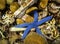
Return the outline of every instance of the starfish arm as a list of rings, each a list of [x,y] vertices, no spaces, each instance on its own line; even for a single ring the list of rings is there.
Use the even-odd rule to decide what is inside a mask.
[[[41,35],[42,35],[42,34],[41,30],[37,27],[36,28],[36,32]]]
[[[20,28],[25,27],[31,24],[27,23],[23,23],[25,24],[20,24],[15,26],[16,28]]]
[[[44,18],[37,23],[37,25],[40,25],[52,19],[52,16],[47,16],[49,17]]]
[[[31,24],[30,26],[28,26],[26,30],[25,30],[23,34],[22,39],[26,39],[25,38],[33,27]]]
[[[36,11],[32,12],[34,13],[34,22],[37,22],[38,20],[38,12]]]

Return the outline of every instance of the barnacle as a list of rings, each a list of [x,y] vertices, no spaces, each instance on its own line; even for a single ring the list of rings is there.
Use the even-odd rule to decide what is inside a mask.
[[[59,9],[55,7],[55,5],[56,4],[52,3],[50,4],[49,5],[49,9],[48,7],[49,11],[49,12],[54,13],[52,14],[57,13],[59,12]]]
[[[15,20],[13,14],[10,14],[6,12],[5,16],[2,17],[4,24],[8,24],[6,25],[12,24]]]
[[[43,28],[41,30],[45,35],[47,38],[52,40],[57,38],[59,35],[59,33],[55,25],[55,21],[56,22],[54,18],[53,17],[52,22],[51,20],[49,24],[47,21],[47,25],[43,26]]]
[[[30,32],[27,36],[24,41],[24,44],[48,44],[46,40],[43,36],[39,35],[38,34],[34,32]]]
[[[44,36],[49,39],[51,40],[55,39],[59,36],[59,32],[55,29],[49,29],[49,27],[46,29],[44,29],[40,30],[44,33],[42,34],[46,34]]]

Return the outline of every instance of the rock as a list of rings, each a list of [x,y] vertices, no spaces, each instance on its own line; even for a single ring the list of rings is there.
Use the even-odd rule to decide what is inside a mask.
[[[27,36],[24,41],[24,44],[48,44],[46,40],[43,36],[38,34],[34,32],[30,32]]]
[[[0,0],[0,10],[1,10],[5,9],[6,4],[5,6],[6,3],[6,0]]]

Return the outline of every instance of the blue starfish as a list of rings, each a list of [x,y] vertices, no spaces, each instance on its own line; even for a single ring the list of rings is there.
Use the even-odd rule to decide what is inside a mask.
[[[43,20],[38,21],[38,12],[36,11],[32,12],[34,13],[34,21],[31,23],[26,23],[15,26],[15,27],[20,28],[27,27],[27,28],[24,32],[22,38],[22,39],[26,39],[25,38],[28,34],[32,28],[36,28],[35,29],[38,34],[42,34],[42,33],[38,27],[40,25],[52,19],[52,16],[48,16],[48,17],[41,19]]]

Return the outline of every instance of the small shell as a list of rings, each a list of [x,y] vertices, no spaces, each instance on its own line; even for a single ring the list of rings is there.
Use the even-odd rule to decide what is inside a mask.
[[[16,23],[19,24],[23,24],[25,22],[21,19],[16,19]]]
[[[48,2],[48,0],[41,0],[38,6],[40,10],[40,6],[42,8],[45,8],[47,6]]]
[[[26,28],[21,28],[11,27],[10,30],[11,32],[15,32],[22,31],[26,30]]]
[[[51,7],[55,9],[59,9],[60,7],[59,5],[58,7],[55,3],[51,3]]]
[[[40,20],[48,15],[48,11],[46,6],[45,10],[44,8],[42,12],[39,12],[39,18],[38,19]]]
[[[22,32],[26,30],[26,28],[21,28],[11,27],[10,30],[12,32],[18,32],[18,31]],[[33,28],[32,27],[31,32],[34,32],[35,30],[35,28]]]
[[[19,7],[18,3],[16,2],[14,2],[10,4],[10,10],[13,12],[15,12]]]
[[[51,3],[49,7],[49,12],[53,13],[57,13],[59,10],[58,8],[53,7],[54,5],[54,3]],[[53,5],[53,6],[52,7],[52,5]]]
[[[32,7],[26,10],[26,12],[27,14],[35,10],[39,10],[38,9],[37,7]]]
[[[31,16],[27,14],[25,14],[22,18],[25,22],[29,23],[33,22],[34,18]]]
[[[26,4],[28,5],[23,6],[22,4],[21,6],[18,10],[14,12],[15,17],[19,17],[20,19],[24,14],[25,16],[25,11],[31,6],[38,1],[32,0],[28,3]],[[21,17],[20,18],[20,16],[21,16]]]

